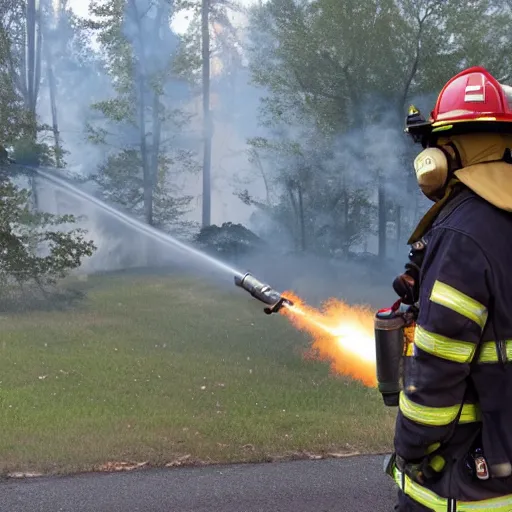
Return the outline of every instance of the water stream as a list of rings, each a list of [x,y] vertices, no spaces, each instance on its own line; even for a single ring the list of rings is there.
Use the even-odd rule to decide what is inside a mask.
[[[65,180],[56,176],[50,172],[38,168],[33,170],[40,176],[50,183],[69,192],[72,195],[78,198],[83,199],[97,206],[102,210],[127,225],[132,227],[138,232],[146,235],[166,245],[183,250],[209,264],[234,276],[243,276],[242,272],[203,252],[189,245],[182,242],[170,235],[162,232],[149,225],[142,222],[112,207],[103,201],[84,191]]]

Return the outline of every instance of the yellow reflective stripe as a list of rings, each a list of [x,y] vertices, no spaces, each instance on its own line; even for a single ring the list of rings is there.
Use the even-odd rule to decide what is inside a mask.
[[[487,308],[477,301],[452,287],[437,280],[433,287],[430,298],[431,301],[446,307],[462,315],[478,324],[482,329],[485,324],[487,319]]]
[[[458,414],[461,405],[457,405],[446,407],[430,407],[421,405],[414,402],[407,397],[402,390],[399,400],[399,408],[403,415],[414,422],[430,426],[444,426],[449,424],[455,420]],[[461,415],[459,419],[459,423],[467,423],[474,422],[479,420],[479,410],[475,404],[463,404]]]
[[[393,477],[396,484],[405,494],[418,503],[435,512],[446,512],[448,505],[448,500],[425,488],[415,482],[408,476],[402,474],[394,465],[393,472]],[[476,512],[474,511],[486,512],[491,510],[494,512],[510,512],[512,509],[512,494],[484,500],[467,502],[463,501],[456,501],[456,508],[457,512]],[[404,480],[404,485],[402,489],[402,477]]]
[[[497,347],[495,341],[483,342],[478,359],[478,363],[495,363],[499,361],[497,353]],[[507,359],[512,361],[512,340],[506,340],[505,342]]]
[[[457,501],[457,505],[456,508],[457,512],[465,512],[478,511],[485,512],[489,511],[496,512],[510,512],[512,509],[512,493],[504,496],[475,502],[469,502]]]
[[[467,363],[472,360],[476,347],[474,343],[460,341],[430,332],[417,325],[416,328],[414,341],[415,345],[424,351],[444,359],[461,363]]]
[[[480,410],[477,404],[473,404],[465,403],[462,408],[462,411],[458,423],[463,424],[481,421],[481,415]]]
[[[394,479],[398,486],[407,495],[417,502],[430,509],[435,512],[447,512],[448,500],[439,496],[433,492],[421,486],[415,482],[408,476],[401,473],[395,465],[393,473],[394,473]],[[402,478],[404,478],[404,485],[402,489]]]

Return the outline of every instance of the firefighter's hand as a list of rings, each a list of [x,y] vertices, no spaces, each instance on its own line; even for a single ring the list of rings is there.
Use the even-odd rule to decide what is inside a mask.
[[[424,466],[424,460],[416,461],[407,461],[402,457],[397,454],[395,460],[396,467],[414,481],[418,483],[423,485],[425,483]]]
[[[393,282],[393,288],[395,292],[400,298],[404,304],[409,305],[413,304],[417,301],[415,290],[416,284],[414,278],[406,272],[396,277]]]
[[[444,459],[439,456],[429,456],[419,460],[411,461],[407,461],[402,457],[397,454],[395,460],[396,467],[414,481],[422,485],[427,481],[433,481],[438,479],[442,474],[444,466]]]

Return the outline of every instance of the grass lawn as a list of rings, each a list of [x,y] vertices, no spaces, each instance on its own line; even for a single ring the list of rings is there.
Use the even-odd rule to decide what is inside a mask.
[[[84,302],[71,310],[1,315],[0,355],[0,470],[4,473],[16,471],[63,473],[96,469],[110,461],[132,461],[163,465],[183,457],[192,462],[263,461],[304,452],[321,454],[382,451],[390,448],[395,411],[385,408],[377,391],[330,374],[328,363],[303,360],[302,352],[309,344],[308,336],[295,330],[283,316],[263,314],[262,305],[240,290],[222,291],[188,278],[157,276],[114,276],[90,278],[83,286],[87,293]]]

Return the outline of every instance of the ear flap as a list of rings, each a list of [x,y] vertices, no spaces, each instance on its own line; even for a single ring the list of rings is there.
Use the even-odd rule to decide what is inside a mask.
[[[447,157],[444,151],[439,148],[434,147],[426,149],[419,154],[414,161],[414,166],[418,183],[422,191],[429,199],[434,200],[438,192],[440,192],[445,185],[448,177],[449,165]]]

